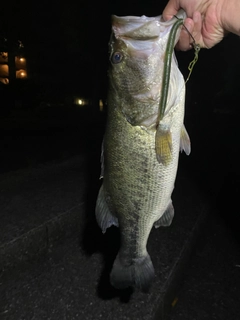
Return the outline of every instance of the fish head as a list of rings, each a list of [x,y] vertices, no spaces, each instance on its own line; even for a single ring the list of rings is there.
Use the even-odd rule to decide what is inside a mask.
[[[148,127],[156,122],[158,112],[163,73],[164,60],[169,31],[173,23],[163,22],[161,16],[153,17],[149,17],[143,16],[139,17],[135,16],[119,17],[114,15],[112,18],[112,32],[109,44],[109,56],[110,64],[108,72],[109,80],[109,99],[114,100],[112,104],[115,105],[132,125],[139,125]]]

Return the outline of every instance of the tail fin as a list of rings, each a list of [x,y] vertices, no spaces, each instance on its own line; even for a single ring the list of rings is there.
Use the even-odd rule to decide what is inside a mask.
[[[118,289],[124,289],[130,287],[135,287],[143,291],[148,291],[154,279],[155,275],[154,268],[150,257],[148,254],[144,257],[138,258],[132,264],[127,266],[123,264],[124,263],[120,260],[119,253],[115,260],[111,273],[110,277],[110,281],[113,286]]]

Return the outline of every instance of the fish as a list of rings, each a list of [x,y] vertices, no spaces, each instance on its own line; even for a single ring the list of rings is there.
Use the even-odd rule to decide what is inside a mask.
[[[107,119],[102,145],[101,162],[101,177],[103,181],[96,200],[95,212],[96,220],[103,233],[111,226],[119,227],[120,235],[120,248],[115,259],[110,275],[110,282],[116,289],[123,289],[131,287],[144,291],[148,291],[156,277],[153,264],[147,249],[147,243],[152,227],[170,226],[174,216],[174,209],[171,198],[174,187],[178,165],[179,151],[184,151],[188,155],[191,150],[190,138],[184,125],[185,93],[185,84],[184,79],[179,69],[173,48],[169,51],[169,46],[174,47],[179,38],[181,21],[185,18],[185,13],[179,10],[178,15],[165,23],[161,15],[156,17],[138,16],[120,16],[112,15],[112,30],[109,42],[109,61],[108,76]],[[174,28],[176,21],[178,25]]]

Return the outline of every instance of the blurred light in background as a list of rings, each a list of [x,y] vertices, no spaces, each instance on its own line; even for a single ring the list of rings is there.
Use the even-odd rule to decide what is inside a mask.
[[[0,63],[4,63],[8,62],[8,53],[6,52],[0,52]]]
[[[2,82],[4,84],[9,84],[9,67],[8,56],[8,52],[0,52],[0,82]],[[21,56],[16,56],[15,59],[15,64],[13,67],[15,68],[16,76],[17,79],[26,79],[27,77],[26,60],[27,59]]]
[[[16,72],[16,78],[20,79],[19,78],[21,79],[26,78],[27,78],[27,74],[26,70],[22,69],[21,69],[17,71]]]
[[[4,78],[9,76],[9,68],[7,64],[0,64],[0,77],[3,77]]]
[[[99,101],[99,110],[102,112],[104,109],[104,104],[101,98]]]
[[[78,98],[80,97],[76,98],[75,97],[74,103],[75,105],[84,106],[89,105],[89,100],[84,98]]]
[[[26,71],[26,59],[22,57],[15,57],[15,65],[17,70],[21,69],[25,69]]]
[[[0,77],[0,82],[2,82],[4,84],[9,84],[9,79],[8,78],[4,78]]]

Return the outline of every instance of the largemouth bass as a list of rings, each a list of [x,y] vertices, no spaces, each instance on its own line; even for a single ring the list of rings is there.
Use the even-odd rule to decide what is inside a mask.
[[[108,116],[102,151],[102,171],[103,183],[99,191],[96,206],[96,219],[103,232],[112,225],[120,227],[121,246],[112,268],[110,279],[112,286],[122,289],[132,285],[146,291],[155,277],[153,264],[147,250],[147,241],[152,227],[170,226],[174,215],[174,210],[171,198],[178,166],[179,150],[184,150],[188,155],[190,151],[190,140],[183,124],[185,96],[185,83],[182,75],[178,68],[174,52],[170,52],[170,59],[166,56],[169,52],[169,37],[174,38],[173,47],[178,39],[180,31],[180,22],[175,29],[176,36],[172,32],[176,18],[164,23],[162,17],[130,16],[122,17],[112,16],[112,33],[109,44],[110,54],[108,102]],[[179,12],[178,18],[184,18],[184,12]],[[164,67],[170,62],[169,71]]]

